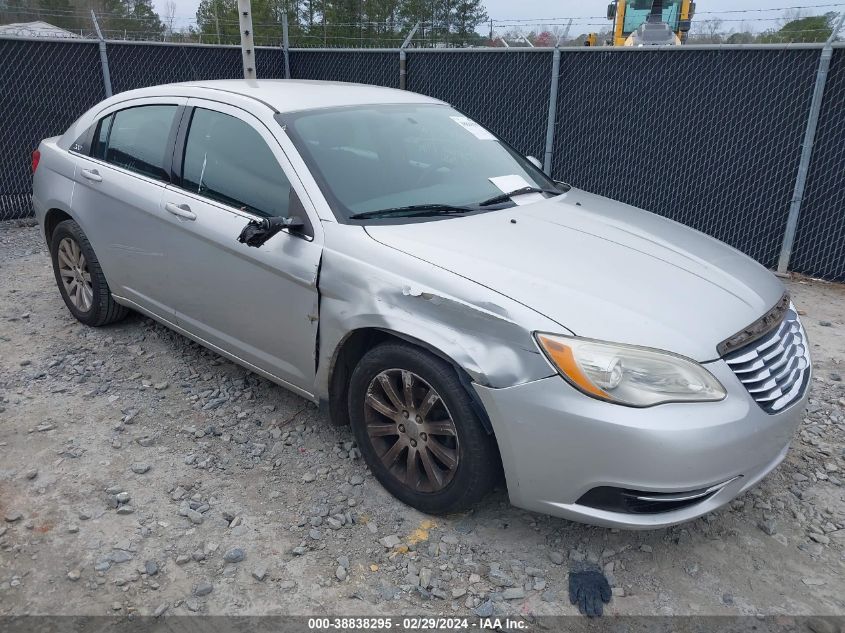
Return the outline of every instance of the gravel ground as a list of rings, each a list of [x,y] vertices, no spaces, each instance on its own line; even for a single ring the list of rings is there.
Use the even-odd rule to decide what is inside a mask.
[[[585,526],[512,508],[500,489],[467,515],[431,518],[400,504],[379,486],[360,459],[349,430],[329,427],[313,405],[137,314],[115,326],[92,330],[76,322],[62,304],[38,229],[21,223],[0,223],[0,614],[348,614],[541,615],[578,613],[567,599],[567,571],[583,559],[601,563],[615,591],[608,614],[845,615],[845,493],[841,481],[845,464],[845,286],[796,279],[788,283],[809,332],[816,367],[808,413],[785,462],[759,486],[724,509],[682,526],[648,532],[630,532]]]

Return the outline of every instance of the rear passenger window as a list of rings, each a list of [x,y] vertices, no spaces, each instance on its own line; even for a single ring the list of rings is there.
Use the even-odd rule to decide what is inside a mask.
[[[105,160],[108,137],[114,116],[113,114],[101,120],[96,131],[93,143],[92,153],[93,157]]]
[[[261,216],[287,216],[291,191],[290,184],[274,155],[260,134],[248,124],[238,118],[218,112],[197,108],[193,114],[187,138],[183,166],[183,188],[239,209]]]
[[[102,121],[95,140],[95,156],[102,157],[98,152],[105,148],[105,160],[110,163],[153,178],[168,180],[169,176],[165,167],[167,163],[165,157],[170,148],[168,141],[174,116],[177,109],[177,105],[149,105],[134,107],[119,111]],[[113,117],[110,126],[105,125],[106,121]],[[111,129],[105,131],[106,126]]]

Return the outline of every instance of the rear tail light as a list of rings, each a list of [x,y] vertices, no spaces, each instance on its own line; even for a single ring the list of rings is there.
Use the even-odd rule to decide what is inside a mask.
[[[35,173],[39,164],[41,156],[40,151],[36,149],[32,154],[32,161],[31,166],[33,175]]]

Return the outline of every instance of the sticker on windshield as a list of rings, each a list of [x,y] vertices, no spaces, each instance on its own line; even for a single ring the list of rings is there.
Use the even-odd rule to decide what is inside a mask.
[[[505,175],[507,176],[490,177],[489,181],[504,193],[508,193],[532,186],[525,178],[519,175]],[[528,193],[516,196],[510,199],[518,206],[524,205],[540,201],[545,199],[543,195],[539,193]]]
[[[464,116],[451,116],[450,118],[477,138],[481,140],[497,140],[495,136],[476,122]]]

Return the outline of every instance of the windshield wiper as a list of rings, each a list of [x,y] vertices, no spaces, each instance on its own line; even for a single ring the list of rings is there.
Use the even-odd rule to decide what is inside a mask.
[[[438,203],[430,203],[426,204],[422,204],[376,210],[356,213],[349,216],[349,219],[364,219],[377,218],[395,215],[399,215],[402,217],[422,217],[427,216],[461,214],[471,212],[477,209],[470,207]]]
[[[515,190],[492,197],[477,204],[481,207],[489,206],[509,201],[514,196],[532,193],[544,193],[552,195],[563,195],[561,191],[530,186],[526,186]]]

